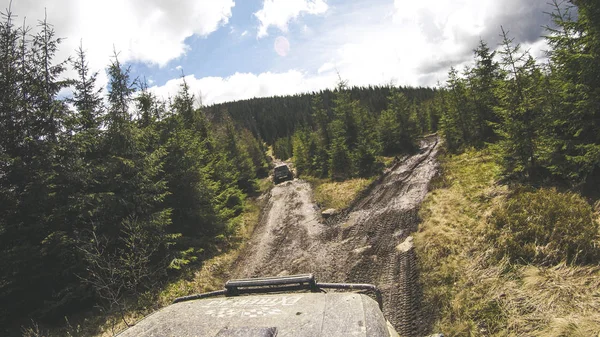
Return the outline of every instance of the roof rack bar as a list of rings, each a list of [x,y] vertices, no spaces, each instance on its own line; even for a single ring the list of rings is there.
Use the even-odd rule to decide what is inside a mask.
[[[381,292],[375,285],[369,284],[335,283],[317,283],[313,274],[301,274],[295,275],[279,277],[271,277],[230,280],[226,282],[224,290],[215,291],[207,293],[186,296],[175,299],[174,303],[217,296],[236,296],[242,294],[248,294],[265,293],[289,291],[310,290],[314,292],[324,289],[361,290],[373,292],[380,307],[383,311],[383,304]]]
[[[314,274],[299,274],[301,275],[296,275],[277,277],[252,278],[246,279],[236,279],[227,281],[225,285],[225,289],[230,289],[250,287],[258,287],[275,286],[295,284],[305,284],[309,286],[314,286],[315,282]]]

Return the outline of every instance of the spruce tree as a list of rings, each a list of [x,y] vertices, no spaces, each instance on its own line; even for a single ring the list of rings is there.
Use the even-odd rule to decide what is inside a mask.
[[[475,112],[474,117],[474,126],[476,127],[475,142],[480,144],[494,141],[496,136],[493,130],[493,124],[498,123],[498,119],[494,112],[494,108],[498,103],[494,93],[495,87],[500,79],[500,66],[495,60],[496,51],[492,52],[484,41],[480,40],[479,46],[474,50],[475,58],[475,66],[471,71],[472,75],[469,79],[470,81],[471,93],[474,105]]]
[[[36,85],[31,86],[30,89],[36,112],[45,121],[41,123],[38,131],[42,137],[48,137],[55,143],[56,143],[66,118],[67,108],[62,100],[57,100],[56,97],[61,90],[68,86],[69,82],[61,79],[61,74],[66,70],[67,60],[54,64],[54,57],[58,49],[61,39],[55,37],[55,32],[52,26],[45,17],[43,21],[39,21],[38,27],[39,32],[33,36],[32,45],[30,56]]]
[[[329,159],[329,174],[331,179],[337,181],[346,180],[352,176],[353,169],[353,165],[348,147],[346,144],[346,135],[342,120],[334,120],[329,126],[332,139],[328,155]]]
[[[356,146],[358,135],[358,131],[355,119],[354,108],[355,110],[355,103],[351,98],[346,82],[340,78],[337,87],[333,101],[334,105],[333,112],[333,119],[329,124],[329,134],[331,138],[331,142],[329,150],[329,172],[331,180],[345,180],[353,176],[354,170],[354,165],[351,153]]]
[[[369,177],[376,173],[378,166],[376,157],[380,152],[380,145],[377,140],[376,125],[376,120],[359,102],[355,101],[353,108],[353,118],[356,122],[357,135],[352,156],[355,170],[354,175],[362,177]]]
[[[84,131],[89,131],[94,132],[98,130],[102,124],[103,102],[101,95],[102,89],[96,87],[98,72],[91,72],[82,43],[76,51],[76,56],[72,63],[74,69],[77,73],[77,78],[73,79],[72,82],[74,88],[73,92],[73,96],[70,100],[77,112],[77,117],[76,126],[73,131],[77,132]]]
[[[315,154],[312,160],[312,166],[314,170],[314,175],[320,177],[324,177],[328,176],[329,170],[329,154],[328,150],[331,142],[328,125],[330,119],[321,96],[316,94],[312,101],[312,106],[313,112],[312,117],[315,123],[316,132],[315,137]]]
[[[224,127],[224,132],[222,136],[222,143],[224,152],[227,154],[228,158],[235,166],[238,173],[239,171],[237,182],[238,187],[247,194],[251,194],[257,192],[256,177],[256,168],[246,147],[241,143],[238,135],[240,132],[236,128],[231,119],[227,118]]]
[[[598,178],[600,170],[600,101],[600,35],[600,6],[594,1],[581,1],[573,2],[578,6],[576,19],[572,13],[576,10],[570,5],[563,6],[554,0],[554,11],[551,15],[556,28],[547,27],[549,33],[546,38],[551,47],[549,54],[551,62],[552,103],[552,137],[548,138],[553,150],[549,152],[550,170],[556,174],[577,183],[584,183]]]
[[[312,158],[310,156],[309,149],[310,143],[309,136],[309,132],[306,130],[297,130],[292,139],[294,158],[294,164],[297,176],[310,175],[313,173],[311,169],[311,162]]]
[[[521,179],[537,179],[540,172],[539,153],[540,126],[544,113],[544,88],[546,88],[541,70],[529,54],[520,51],[520,45],[515,45],[506,32],[502,30],[503,41],[501,50],[502,64],[506,80],[501,82],[496,91],[499,102],[496,112],[501,121],[496,127],[496,131],[502,138],[496,146],[499,160],[503,167],[505,175]]]
[[[454,137],[453,141],[448,143],[462,149],[465,145],[471,145],[474,139],[472,134],[473,128],[471,103],[469,98],[468,87],[466,80],[460,77],[458,71],[452,67],[449,72],[449,77],[447,81],[447,95],[445,96],[448,110],[446,114],[444,124],[452,123],[454,130],[447,130],[447,134]]]
[[[138,94],[135,98],[136,107],[138,112],[138,116],[137,120],[139,127],[144,128],[148,127],[158,122],[163,117],[165,108],[163,103],[149,90],[147,81],[145,79],[139,82]]]
[[[273,155],[277,158],[285,160],[292,157],[293,153],[293,142],[291,137],[284,137],[276,140],[273,145]]]
[[[400,92],[394,92],[390,95],[388,108],[382,112],[378,122],[378,136],[381,143],[384,155],[393,155],[413,152],[417,147],[416,138],[419,133],[414,118],[411,118],[411,105],[404,94]]]

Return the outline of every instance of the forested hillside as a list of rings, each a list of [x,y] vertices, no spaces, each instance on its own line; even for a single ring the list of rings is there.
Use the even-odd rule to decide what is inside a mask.
[[[98,73],[89,70],[83,46],[70,61],[54,59],[61,42],[48,22],[41,20],[33,30],[16,23],[11,12],[3,14],[0,30],[0,325],[26,323],[30,317],[42,322],[64,322],[63,316],[98,305],[108,314],[125,310],[124,299],[137,296],[154,287],[188,263],[213,253],[216,246],[235,230],[247,196],[256,192],[256,176],[266,175],[268,167],[262,142],[228,118],[224,118],[217,124],[209,122],[203,112],[193,108],[194,99],[185,83],[169,104],[161,101],[149,92],[145,83],[130,76],[129,69],[119,62],[118,53],[114,54],[106,70],[109,78],[106,98],[96,82]],[[73,68],[78,76],[72,79],[64,79],[65,70]],[[67,88],[72,89],[72,95],[58,94]]]
[[[322,102],[318,109],[324,109],[328,116],[333,116],[336,96],[340,88],[336,90],[325,90],[314,93],[308,93],[282,97],[256,98],[214,105],[206,108],[206,112],[217,117],[226,112],[235,120],[241,123],[259,137],[272,146],[278,139],[291,137],[297,129],[305,127],[315,127],[318,122],[314,117],[316,107],[313,103],[316,98]],[[382,86],[356,87],[346,88],[345,85],[342,89],[349,92],[349,99],[358,102],[371,113],[377,116],[388,107],[389,96],[394,90],[402,92],[411,102],[419,103],[433,98],[436,89],[430,88],[422,88]]]
[[[211,106],[206,109],[208,115],[211,120],[218,121],[224,116],[229,116],[248,129],[253,130],[254,134],[273,146],[273,153],[277,158],[286,159],[293,156],[298,174],[337,180],[343,180],[354,177],[370,177],[379,173],[382,163],[376,159],[380,155],[392,156],[410,153],[416,149],[416,138],[423,134],[437,131],[441,110],[433,104],[436,90],[429,88],[393,87],[348,87],[346,82],[340,79],[335,90],[326,90],[316,93],[282,97],[260,98]]]

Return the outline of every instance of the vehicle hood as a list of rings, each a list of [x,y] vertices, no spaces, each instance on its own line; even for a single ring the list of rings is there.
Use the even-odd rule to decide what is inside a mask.
[[[194,300],[170,305],[147,317],[118,336],[124,337],[135,336],[156,336],[241,337],[252,336],[265,337],[304,336],[308,337],[323,336],[389,336],[385,319],[376,302],[366,295],[353,293],[295,293],[291,294],[258,295]]]

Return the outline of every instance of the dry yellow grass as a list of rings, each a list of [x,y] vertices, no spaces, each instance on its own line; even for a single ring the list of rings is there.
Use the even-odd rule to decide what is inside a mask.
[[[563,264],[551,267],[511,264],[506,260],[498,261],[492,258],[493,243],[486,242],[483,235],[487,218],[493,208],[501,204],[508,191],[507,187],[497,184],[499,168],[494,164],[490,155],[484,152],[471,151],[458,156],[445,156],[442,160],[443,174],[435,184],[439,187],[429,194],[421,210],[422,223],[415,239],[419,259],[423,289],[423,313],[434,331],[443,333],[448,336],[600,336],[600,266],[570,266]]]
[[[359,193],[363,190],[373,181],[372,179],[356,178],[357,179],[352,179],[341,182],[335,182],[311,179],[311,183],[315,184],[317,182],[314,190],[315,200],[320,206],[323,209],[334,208],[340,210],[348,207],[353,200],[357,197]]]
[[[391,167],[395,162],[395,158],[397,157],[391,156],[378,156],[377,159],[383,163],[384,167]]]

